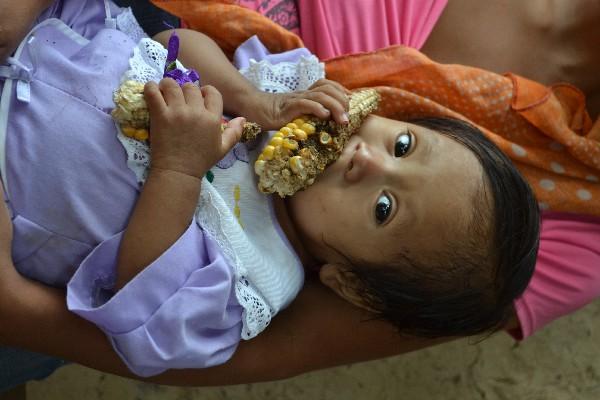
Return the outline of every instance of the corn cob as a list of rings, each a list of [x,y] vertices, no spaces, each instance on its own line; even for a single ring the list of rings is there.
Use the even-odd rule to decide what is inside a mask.
[[[144,84],[140,82],[132,80],[128,80],[123,82],[113,95],[113,100],[116,106],[111,113],[112,117],[118,122],[121,128],[121,132],[126,136],[142,141],[149,140],[149,124],[150,120],[148,111],[144,96]],[[242,134],[242,141],[251,140],[255,138],[262,130],[256,123],[246,122]],[[225,124],[220,128],[224,129]]]
[[[338,158],[349,137],[357,131],[365,118],[377,108],[380,97],[374,89],[367,89],[353,93],[350,98],[349,123],[345,125],[339,125],[332,121],[322,121],[309,117],[298,118],[289,123],[274,134],[269,143],[265,146],[254,165],[255,171],[259,178],[258,188],[265,193],[278,193],[281,197],[290,196],[297,191],[310,186],[321,172]]]

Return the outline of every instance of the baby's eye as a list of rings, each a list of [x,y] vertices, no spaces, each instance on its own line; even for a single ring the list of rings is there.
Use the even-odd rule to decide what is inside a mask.
[[[400,134],[397,138],[394,149],[396,157],[403,157],[407,155],[410,151],[413,143],[413,138],[411,133],[407,132]]]
[[[378,224],[382,224],[386,221],[390,214],[392,210],[392,203],[390,198],[387,194],[383,194],[378,198],[375,209],[375,214],[376,220]]]

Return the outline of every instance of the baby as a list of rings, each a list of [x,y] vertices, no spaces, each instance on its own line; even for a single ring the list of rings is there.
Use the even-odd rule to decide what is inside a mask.
[[[205,39],[193,32],[182,34],[182,46],[192,50],[181,58],[216,86],[179,85],[170,78],[146,84],[145,98],[149,108],[152,160],[148,167],[146,149],[133,139],[119,136],[107,112],[112,105],[112,93],[132,58],[147,50],[149,64],[159,52],[151,40],[134,41],[119,30],[99,26],[105,8],[93,1],[85,7],[87,16],[99,14],[85,24],[86,41],[57,19],[36,28],[35,41],[27,37],[17,56],[23,65],[35,64],[36,72],[29,82],[31,103],[13,99],[8,82],[2,97],[10,100],[3,178],[15,229],[13,257],[19,272],[51,285],[68,285],[68,308],[102,328],[125,363],[138,375],[149,376],[171,368],[201,368],[223,363],[233,354],[240,338],[250,339],[261,332],[277,312],[290,303],[302,286],[303,267],[320,267],[320,280],[345,299],[395,324],[402,333],[430,336],[466,335],[488,332],[502,325],[509,313],[512,301],[522,292],[533,270],[538,237],[538,209],[528,186],[508,160],[472,126],[455,120],[429,119],[408,123],[371,116],[351,138],[338,158],[310,187],[285,200],[264,196],[256,187],[254,165],[262,144],[238,144],[244,119],[233,119],[222,134],[223,97],[230,105],[229,111],[270,127],[297,116],[308,114],[343,122],[344,89],[323,79],[288,96],[232,90],[240,76],[225,68],[211,68],[216,57],[209,45],[198,51],[196,46]],[[286,101],[291,115],[270,114],[264,110],[286,110]],[[108,57],[100,74],[97,62]]]

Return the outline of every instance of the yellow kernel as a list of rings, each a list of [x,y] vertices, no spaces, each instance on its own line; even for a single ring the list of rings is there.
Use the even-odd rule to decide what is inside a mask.
[[[293,123],[289,123],[285,126],[287,127],[291,129],[291,130],[299,128],[298,127],[298,125],[292,122]]]
[[[282,137],[272,137],[272,138],[269,143],[271,145],[275,147],[281,146],[283,139]]]
[[[286,127],[282,127],[279,132],[281,132],[283,137],[291,135],[292,133],[292,128],[285,126]]]
[[[298,148],[298,143],[294,140],[289,139],[285,139],[282,143],[282,147],[286,149],[295,150]]]
[[[258,160],[264,160],[264,158],[263,154],[260,154],[257,159]]]
[[[301,125],[300,129],[301,129],[309,135],[310,135],[316,132],[315,126],[309,123],[305,123]]]
[[[140,141],[148,139],[149,135],[148,131],[145,129],[137,129],[135,132],[134,137],[136,140],[140,140]]]
[[[309,159],[311,158],[311,154],[309,149],[308,148],[304,148],[299,151],[299,155],[304,158]]]
[[[254,167],[255,172],[257,175],[261,175],[264,169],[264,167],[267,161],[261,160],[260,159],[255,162]]]
[[[292,121],[292,122],[298,126],[298,127],[302,126],[305,122],[305,120],[301,118],[298,118]]]
[[[132,127],[128,126],[123,126],[125,127],[121,127],[121,130],[124,135],[128,137],[134,137],[135,135],[136,129]]]
[[[272,137],[273,138],[278,137],[282,138],[286,136],[287,135],[280,131],[277,132],[276,131]]]
[[[270,145],[266,145],[262,152],[262,153],[264,160],[272,160],[275,148],[275,147]]]
[[[293,132],[293,134],[296,140],[305,140],[307,139],[307,135],[306,132],[300,129],[294,129]]]
[[[299,174],[303,169],[302,158],[299,156],[294,156],[289,159],[289,161],[290,167],[294,173]]]
[[[330,143],[331,143],[332,139],[328,132],[324,132],[326,131],[321,131],[319,135],[319,140],[322,144],[326,145]]]

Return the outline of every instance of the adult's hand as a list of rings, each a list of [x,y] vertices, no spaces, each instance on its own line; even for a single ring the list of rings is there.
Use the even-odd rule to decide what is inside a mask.
[[[4,63],[9,56],[13,53],[21,41],[31,28],[33,23],[43,10],[52,4],[54,0],[21,0],[17,1],[11,0],[0,0],[0,63]]]

